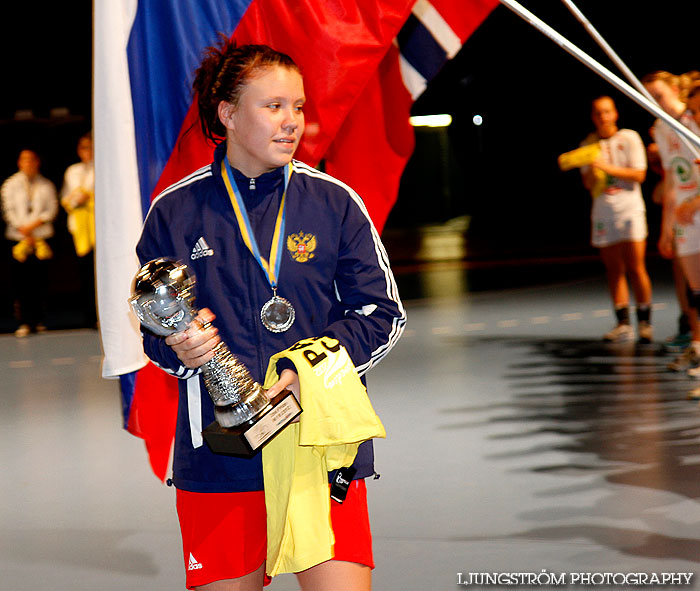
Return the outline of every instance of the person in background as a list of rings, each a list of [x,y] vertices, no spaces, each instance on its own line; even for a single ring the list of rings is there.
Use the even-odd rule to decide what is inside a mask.
[[[5,237],[12,242],[12,283],[15,301],[15,311],[19,325],[14,335],[25,338],[31,332],[41,332],[45,330],[46,297],[48,286],[48,264],[53,255],[48,239],[54,235],[53,223],[58,211],[58,201],[54,184],[40,174],[40,158],[34,150],[24,149],[19,154],[17,165],[19,170],[5,181],[0,189],[3,217],[6,223]]]
[[[667,367],[674,371],[691,370],[700,365],[700,325],[698,321],[698,308],[700,304],[700,217],[697,213],[700,206],[700,174],[691,151],[667,123],[658,118],[654,125],[654,135],[664,171],[664,185],[661,229],[659,243],[659,252],[666,258],[676,257],[688,286],[688,319],[691,329],[692,339],[688,347]],[[697,73],[693,72],[678,76],[665,71],[655,71],[642,78],[642,82],[653,98],[664,111],[697,134],[700,130],[686,106],[688,91]]]
[[[78,260],[78,269],[80,284],[80,295],[85,316],[84,321],[85,326],[95,327],[96,321],[94,258],[95,236],[94,207],[94,170],[92,133],[87,133],[78,140],[77,151],[80,162],[71,165],[66,169],[60,197],[60,201],[67,213],[68,228],[73,238],[74,247]]]
[[[582,142],[583,146],[598,143],[601,155],[590,165],[581,168],[583,184],[593,195],[591,219],[592,223],[592,245],[599,249],[606,271],[607,282],[618,324],[604,336],[604,341],[620,343],[634,340],[635,332],[631,324],[630,317],[628,277],[635,295],[639,343],[650,343],[654,337],[650,318],[652,293],[651,282],[645,266],[645,256],[647,232],[646,211],[640,185],[645,179],[647,165],[645,147],[639,134],[633,130],[617,128],[618,113],[613,99],[608,96],[601,96],[592,101],[591,117],[596,129]]]
[[[686,349],[692,340],[692,333],[689,320],[688,289],[684,274],[675,254],[672,258],[672,271],[676,296],[680,310],[677,322],[677,333],[667,337],[664,344],[667,351],[679,353]],[[657,143],[653,141],[647,147],[647,157],[649,168],[660,177],[652,191],[652,200],[655,205],[663,206],[663,198],[665,187],[665,177]],[[653,140],[654,134],[653,125],[649,132]]]

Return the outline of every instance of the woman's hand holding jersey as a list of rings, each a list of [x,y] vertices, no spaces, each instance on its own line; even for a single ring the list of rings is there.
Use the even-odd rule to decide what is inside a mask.
[[[300,388],[298,374],[291,369],[284,369],[281,373],[278,381],[267,390],[267,394],[270,399],[273,398],[285,389],[290,390],[299,401],[300,399]]]
[[[190,324],[187,330],[176,333],[166,337],[165,341],[176,354],[183,365],[191,369],[197,369],[212,359],[214,355],[213,349],[221,340],[218,335],[218,331],[213,325],[203,328],[205,324],[210,323],[215,319],[215,315],[208,308],[201,309],[196,317]]]

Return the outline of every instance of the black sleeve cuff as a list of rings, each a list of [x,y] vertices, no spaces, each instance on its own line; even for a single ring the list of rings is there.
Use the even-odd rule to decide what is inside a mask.
[[[280,375],[284,369],[290,369],[297,373],[298,373],[295,365],[289,358],[283,357],[277,360],[276,367],[278,375]]]

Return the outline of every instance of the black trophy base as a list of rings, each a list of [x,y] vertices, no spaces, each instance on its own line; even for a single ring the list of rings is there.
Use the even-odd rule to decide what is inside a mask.
[[[271,400],[271,405],[263,411],[244,424],[229,428],[222,427],[215,420],[201,432],[209,448],[215,453],[243,457],[252,457],[269,441],[286,426],[301,414],[302,410],[294,395],[289,390],[285,390]]]

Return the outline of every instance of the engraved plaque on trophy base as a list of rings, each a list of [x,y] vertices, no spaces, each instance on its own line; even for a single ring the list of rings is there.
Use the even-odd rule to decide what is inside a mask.
[[[245,457],[252,457],[271,439],[280,431],[301,414],[302,409],[292,392],[286,389],[271,400],[271,405],[261,413],[245,423],[229,428],[220,426],[218,422],[214,421],[203,430],[202,434],[208,446],[214,453]]]

